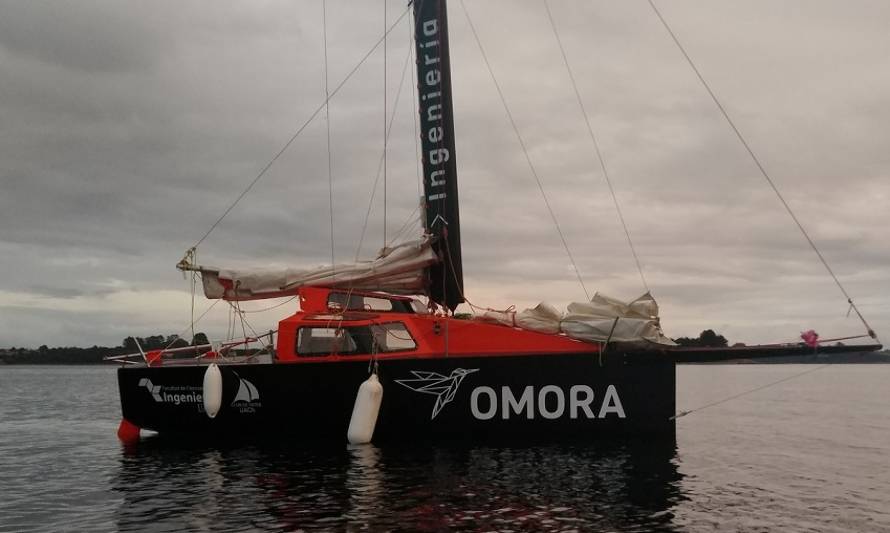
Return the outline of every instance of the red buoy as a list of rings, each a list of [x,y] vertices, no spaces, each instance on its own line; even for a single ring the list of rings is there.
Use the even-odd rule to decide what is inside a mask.
[[[140,435],[140,428],[126,419],[125,418],[121,420],[117,433],[118,438],[125,444],[131,444],[139,441]]]

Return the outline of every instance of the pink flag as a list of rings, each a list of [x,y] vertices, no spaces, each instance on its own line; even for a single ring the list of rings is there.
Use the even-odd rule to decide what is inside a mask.
[[[803,332],[799,335],[806,345],[810,347],[817,348],[819,344],[818,338],[819,336],[813,329]]]

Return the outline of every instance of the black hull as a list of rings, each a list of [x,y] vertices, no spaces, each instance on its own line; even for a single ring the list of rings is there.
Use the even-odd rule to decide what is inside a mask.
[[[549,438],[595,439],[635,435],[675,438],[675,364],[671,361],[639,360],[625,355],[556,354],[531,356],[465,357],[389,360],[380,363],[378,374],[384,391],[373,442],[427,439],[462,441]],[[135,425],[167,435],[251,440],[287,438],[345,440],[358,388],[368,377],[368,361],[221,365],[224,392],[220,413],[212,420],[205,415],[201,391],[206,366],[121,367],[118,376],[124,418]]]

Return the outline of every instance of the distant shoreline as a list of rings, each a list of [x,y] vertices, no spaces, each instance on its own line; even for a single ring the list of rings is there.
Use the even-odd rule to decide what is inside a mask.
[[[114,365],[115,363],[104,361],[103,357],[110,355],[116,355],[124,350],[117,348],[110,348],[86,349],[80,348],[66,349],[53,349],[48,352],[42,352],[35,350],[18,350],[14,351],[0,350],[0,367],[21,365],[44,366],[56,365],[65,366],[85,366]],[[814,354],[802,356],[794,356],[758,359],[754,360],[741,359],[726,361],[691,363],[679,363],[684,364],[711,365],[716,364],[750,364],[754,365],[771,364],[890,364],[890,350],[879,352],[861,352],[834,354]]]
[[[694,363],[680,363],[683,364],[695,364],[704,365],[723,364],[746,365],[761,365],[766,364],[771,365],[794,364],[890,364],[890,351],[882,351],[880,352],[862,352],[831,354],[814,354],[802,356],[794,356],[774,357],[755,359],[740,359],[727,361]]]

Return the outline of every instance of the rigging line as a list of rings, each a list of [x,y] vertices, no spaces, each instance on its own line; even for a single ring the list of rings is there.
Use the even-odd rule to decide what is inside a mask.
[[[619,219],[622,226],[629,246],[643,285],[646,291],[650,292],[641,264],[620,206],[599,145],[592,127],[589,115],[584,104],[573,72],[568,61],[567,56],[550,8],[548,0],[544,0],[544,4],[550,24],[557,42],[580,109],[584,118],[588,133],[594,147],[596,155],[615,207]]]
[[[227,336],[226,341],[230,341],[234,338],[235,334],[235,315],[234,308],[231,303],[227,301],[228,306],[229,304],[228,313]]]
[[[379,182],[381,174],[382,166],[384,164],[385,154],[382,154],[378,164],[377,170],[369,201],[359,242],[356,251],[354,261],[358,262],[369,221],[374,199],[376,195],[377,186]],[[405,75],[411,55],[409,46],[409,51],[403,64],[401,77],[395,100],[395,103],[386,134],[387,138],[391,133],[398,104],[404,83]]]
[[[463,0],[460,0],[460,4],[485,64],[494,84],[509,121],[521,147],[530,170],[536,182],[550,216],[555,226],[575,273],[587,299],[590,300],[590,296],[581,275],[556,216],[551,206],[536,169],[533,164],[524,141],[507,103],[504,95],[485,52],[478,34]]]
[[[385,248],[387,241],[386,237],[387,229],[387,144],[388,138],[387,115],[387,40],[385,32],[383,46],[383,144],[383,245]],[[383,21],[384,30],[386,29],[387,15],[387,0],[383,0]]]
[[[420,221],[419,215],[416,217],[420,210],[420,204],[418,204],[412,212],[408,216],[405,221],[396,233],[395,235],[386,246],[392,246],[403,236],[410,230],[415,222],[419,225]]]
[[[197,284],[197,272],[192,272],[190,285],[191,285],[190,311],[191,329],[191,335],[192,341],[194,341],[195,335],[195,329],[194,324],[195,318],[195,296]]]
[[[259,343],[260,337],[244,316],[244,312],[240,306],[240,301],[236,300],[233,304],[232,300],[228,302],[240,319],[243,338],[243,342],[238,344],[243,344],[245,350],[249,348],[250,344],[255,341]],[[250,340],[251,338],[246,334],[246,329],[249,329],[253,333],[254,337],[253,336],[254,341]]]
[[[383,162],[383,154],[378,164],[377,171],[369,200],[368,207],[365,216],[360,239],[355,252],[354,263],[358,263],[361,250],[368,225],[375,195],[381,172],[381,165]],[[413,56],[413,43],[409,38],[408,54],[407,54],[403,65],[399,84],[394,102],[393,110],[385,136],[388,137],[392,129],[398,107],[408,65],[410,60]],[[340,315],[337,327],[341,327],[348,308],[354,289],[354,280],[350,280],[347,289],[346,304]],[[413,38],[412,28],[409,23],[409,36]],[[413,3],[414,2],[409,2],[409,6]],[[420,0],[421,4],[425,0]],[[385,241],[383,246],[386,247]]]
[[[192,246],[195,248],[200,245],[229,213],[266,173],[281,156],[319,114],[331,98],[335,96],[380,45],[395,26],[397,26],[410,10],[410,3],[397,19],[365,54],[333,90],[330,94],[315,110],[310,116],[299,128],[250,183],[236,198],[198,241]]]
[[[245,316],[247,312],[241,309],[239,304],[238,308],[239,314],[241,317],[242,325],[242,329],[246,325],[249,330],[253,333],[254,337],[257,341],[261,338],[256,331],[252,326]],[[248,338],[245,331],[245,340]]]
[[[335,259],[334,218],[333,195],[332,157],[331,142],[331,134],[330,109],[329,102],[330,98],[329,83],[329,68],[327,38],[326,11],[327,0],[323,0],[322,5],[323,33],[324,65],[325,110],[326,131],[327,139],[327,152],[329,195],[330,232],[331,252],[332,278],[336,280]]]
[[[227,336],[226,340],[228,341],[233,339],[235,334],[235,317],[232,304],[230,304],[228,309],[227,326]]]
[[[195,303],[196,291],[198,280],[198,273],[193,271],[191,274],[191,303],[190,311],[191,329],[191,337],[192,343],[194,343],[195,335]],[[191,260],[195,263],[197,263],[197,251],[195,250],[191,252]]]
[[[189,331],[189,329],[194,327],[194,324],[196,324],[216,306],[222,299],[217,299],[214,303],[209,306],[198,318],[193,320],[192,323],[183,330],[162,350],[162,353],[166,351],[171,348],[176,341]],[[192,340],[194,342],[194,335]]]
[[[419,125],[419,112],[412,112],[413,119],[415,147],[415,153],[414,155],[416,172],[417,194],[418,198],[422,197],[421,157]],[[408,29],[410,57],[414,59],[414,38],[412,25],[408,24]],[[417,87],[415,83],[412,83],[412,102],[418,102]],[[412,69],[412,79],[416,79],[416,58],[414,62],[415,69]]]
[[[249,310],[243,309],[241,313],[248,314],[259,313],[268,311],[285,305],[298,297],[295,295],[284,301],[265,308],[259,309]]]
[[[244,338],[247,338],[247,334],[245,328],[245,320],[244,316],[241,311],[240,306],[240,301],[235,300],[234,307],[238,317],[241,324],[242,334]],[[232,306],[232,302],[229,302]]]
[[[752,389],[703,405],[693,409],[681,411],[668,419],[674,420],[699,411],[718,405],[722,404],[734,399],[774,386],[778,384],[792,380],[807,374],[813,372],[832,366],[832,362],[804,371]]]
[[[840,290],[867,330],[870,337],[877,339],[876,334],[868,324],[839,280],[818,248],[792,210],[760,161],[715,94],[698,69],[661,13],[655,5],[653,0],[647,1],[664,27],[685,58],[688,63],[743,146],[796,225]]]

